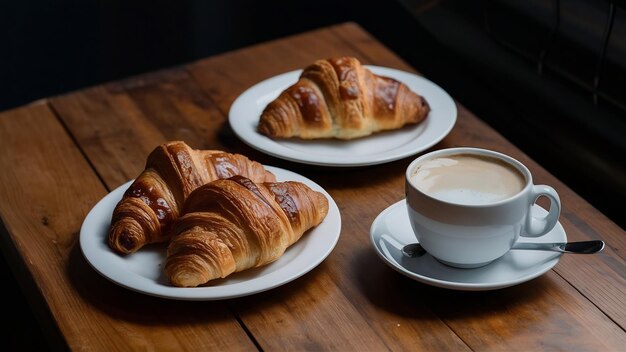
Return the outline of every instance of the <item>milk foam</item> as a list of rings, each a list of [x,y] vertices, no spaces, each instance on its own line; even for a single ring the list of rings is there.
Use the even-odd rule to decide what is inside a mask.
[[[411,183],[421,191],[435,198],[449,202],[470,205],[481,205],[495,202],[512,197],[521,191],[526,183],[525,177],[511,165],[499,159],[480,155],[466,154],[459,154],[427,160],[417,165],[411,176]]]

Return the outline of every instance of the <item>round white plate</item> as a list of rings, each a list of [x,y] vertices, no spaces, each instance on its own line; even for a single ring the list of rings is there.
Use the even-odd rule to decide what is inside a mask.
[[[79,240],[81,249],[89,264],[99,273],[115,283],[131,290],[158,297],[183,300],[214,300],[238,297],[265,291],[287,283],[307,273],[323,261],[331,252],[339,239],[341,224],[339,209],[330,195],[320,186],[309,179],[290,171],[266,165],[267,169],[275,174],[278,181],[299,181],[326,195],[329,201],[329,212],[322,223],[303,235],[301,239],[286,250],[278,260],[266,266],[232,274],[226,278],[213,281],[206,285],[193,288],[182,288],[171,286],[162,271],[165,255],[166,245],[162,244],[149,245],[130,255],[122,256],[113,252],[107,245],[107,236],[113,210],[132,181],[127,182],[114,190],[97,203],[87,215],[81,227]]]
[[[522,250],[512,250],[497,260],[483,267],[472,269],[461,269],[448,266],[441,263],[428,254],[415,258],[404,257],[394,243],[394,240],[402,244],[416,242],[408,217],[405,200],[401,200],[384,210],[373,222],[370,233],[370,238],[376,252],[381,259],[397,271],[413,279],[429,285],[451,289],[471,291],[491,290],[503,288],[519,284],[535,278],[545,273],[556,265],[560,259],[561,253],[544,251]],[[544,236],[537,238],[528,238],[520,237],[520,242],[566,242],[567,238],[564,230],[559,222],[554,229]],[[537,215],[544,215],[548,212],[536,204],[532,210]]]
[[[427,79],[411,73],[389,68],[374,66],[367,66],[373,73],[393,78],[407,84],[410,89],[424,97],[432,108],[427,118],[419,124],[392,131],[379,132],[369,136],[352,140],[312,140],[286,139],[274,140],[257,132],[257,124],[264,108],[285,89],[297,82],[302,70],[291,71],[265,80],[251,87],[240,95],[233,103],[229,112],[229,122],[232,129],[240,139],[250,146],[264,153],[280,158],[300,163],[327,166],[346,167],[373,165],[392,161],[416,154],[431,147],[445,137],[451,130],[456,122],[457,110],[455,102],[442,88]]]

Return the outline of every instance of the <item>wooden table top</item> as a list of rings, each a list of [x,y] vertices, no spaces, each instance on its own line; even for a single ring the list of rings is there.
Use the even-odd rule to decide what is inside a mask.
[[[211,57],[179,67],[88,88],[0,113],[0,209],[3,253],[18,276],[24,292],[52,343],[75,350],[373,350],[520,350],[623,351],[626,344],[626,300],[625,269],[626,237],[624,231],[459,103],[457,122],[449,135],[430,149],[464,146],[482,147],[507,153],[528,165],[537,184],[550,184],[559,192],[563,206],[560,221],[570,241],[602,239],[608,246],[596,255],[564,255],[549,272],[522,284],[496,290],[474,292],[432,287],[395,272],[378,257],[369,241],[370,225],[382,210],[405,197],[403,172],[414,156],[385,164],[365,167],[333,169],[290,162],[258,152],[239,140],[226,123],[229,109],[235,98],[251,85],[278,74],[303,67],[316,59],[344,55],[355,56],[365,63],[415,72],[410,66],[356,24],[345,23]],[[254,295],[217,301],[184,301],[153,297],[118,286],[93,270],[78,247],[81,224],[92,207],[110,191],[141,173],[147,155],[155,146],[169,140],[183,140],[196,149],[221,149],[246,155],[252,160],[297,172],[324,187],[340,208],[342,225],[339,241],[328,257],[313,270],[291,282]]]

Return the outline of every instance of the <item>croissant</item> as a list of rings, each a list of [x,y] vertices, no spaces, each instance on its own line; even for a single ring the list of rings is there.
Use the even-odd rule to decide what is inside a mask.
[[[304,69],[296,83],[286,89],[274,100],[267,105],[261,115],[257,128],[258,132],[271,138],[284,138],[297,137],[303,139],[334,138],[347,140],[367,136],[379,131],[397,129],[407,124],[418,124],[426,118],[430,110],[429,105],[423,97],[410,90],[405,84],[394,79],[374,74],[353,57],[342,57],[316,61]]]
[[[232,154],[217,150],[194,150],[182,141],[172,141],[158,146],[149,154],[145,168],[125,192],[123,196],[114,209],[108,236],[108,245],[115,251],[121,254],[133,253],[147,244],[168,241],[171,237],[170,231],[172,222],[179,216],[182,205],[192,191],[202,185],[217,179],[230,177],[234,175],[244,175],[257,182],[275,181],[275,176],[259,163],[238,154]]]
[[[233,273],[268,264],[276,260],[309,229],[320,224],[328,212],[328,200],[325,195],[310,188],[306,185],[297,181],[256,183],[242,176],[235,176],[228,179],[218,180],[198,188],[190,195],[184,207],[185,214],[176,221],[173,228],[175,235],[168,245],[164,269],[165,273],[172,285],[182,287],[196,287],[216,278],[223,278]]]

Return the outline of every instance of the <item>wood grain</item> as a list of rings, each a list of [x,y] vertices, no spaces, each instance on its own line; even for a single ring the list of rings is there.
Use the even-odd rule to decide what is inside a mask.
[[[597,238],[607,241],[607,250],[594,256],[564,256],[554,269],[539,278],[506,289],[483,292],[452,291],[424,285],[393,271],[378,258],[368,240],[372,222],[382,210],[404,197],[404,172],[412,157],[382,165],[334,169],[294,163],[262,154],[238,140],[228,125],[228,111],[235,98],[250,86],[274,75],[301,68],[319,58],[343,55],[355,56],[365,63],[417,72],[355,23],[345,23],[203,59],[183,67],[131,78],[55,97],[37,104],[0,114],[0,167],[11,172],[0,173],[0,213],[17,259],[26,267],[49,314],[69,347],[78,350],[336,350],[393,351],[534,350],[618,351],[626,345],[624,231],[457,102],[459,113],[454,130],[430,150],[460,146],[482,147],[504,152],[527,164],[537,182],[555,186],[564,205],[561,222],[570,240]],[[251,159],[297,172],[323,186],[338,204],[342,221],[341,237],[332,253],[316,268],[291,283],[255,295],[218,302],[183,302],[150,297],[116,286],[91,269],[76,244],[83,217],[104,194],[142,172],[147,154],[160,142],[183,139],[195,148],[219,148],[248,155]]]
[[[168,302],[129,291],[115,285],[95,272],[82,256],[78,244],[78,235],[83,219],[91,208],[107,191],[86,160],[47,105],[37,105],[0,114],[0,146],[4,152],[0,156],[0,165],[10,167],[11,172],[0,173],[0,193],[3,201],[0,205],[0,213],[16,249],[30,272],[47,306],[53,314],[56,323],[70,349],[134,350],[139,349],[154,350],[163,347],[174,350],[185,348],[190,335],[195,337],[194,345],[200,348],[248,350],[255,347],[225,305],[220,303],[193,304],[186,302]]]
[[[63,121],[108,187],[112,189],[129,180],[138,176],[144,168],[147,155],[158,145],[169,140],[184,140],[195,149],[208,149],[222,147],[220,140],[221,128],[225,121],[224,115],[217,110],[214,105],[195,85],[184,70],[172,70],[159,72],[101,86],[92,87],[78,92],[50,99],[51,105]]]

